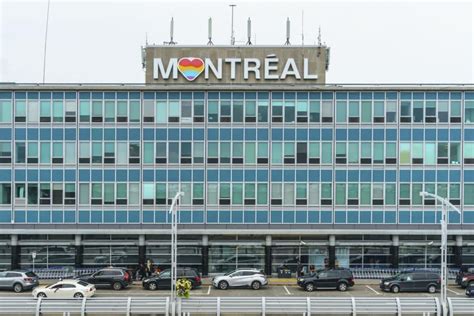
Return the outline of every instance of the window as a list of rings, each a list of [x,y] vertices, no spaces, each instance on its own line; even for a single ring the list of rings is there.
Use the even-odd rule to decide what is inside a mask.
[[[152,100],[144,100],[143,103],[143,122],[147,123],[148,122],[154,122],[154,116],[155,118],[154,111],[154,101]]]
[[[17,100],[15,103],[15,122],[26,122],[26,102],[22,100]]]
[[[127,122],[128,120],[128,106],[127,101],[122,100],[118,100],[117,103],[117,122]]]
[[[102,122],[103,120],[103,113],[102,115],[103,109],[103,102],[98,100],[94,100],[93,102],[92,100],[92,122]]]
[[[38,115],[39,117],[38,101],[28,101],[27,114],[28,112],[28,122],[30,122],[37,123],[39,120]]]
[[[51,122],[51,102],[42,100],[40,103],[40,122]]]
[[[80,101],[79,108],[80,122],[90,122],[90,113],[91,115],[90,102],[88,101]]]
[[[129,103],[129,112],[130,122],[140,122],[140,115],[141,117],[140,110],[140,101],[130,100]]]
[[[26,147],[24,142],[16,142],[15,147],[15,162],[18,163],[25,163],[26,161]],[[4,146],[2,145],[0,145],[0,148]],[[2,151],[4,150],[6,149],[2,149]],[[1,155],[0,158],[1,160]]]
[[[309,113],[310,122],[320,122],[320,102],[311,100],[309,104],[309,108],[310,114]]]
[[[10,158],[12,157],[11,152],[11,142],[0,142],[0,163],[11,163],[12,159]],[[16,147],[17,151],[19,150],[18,146]],[[23,152],[24,150],[24,142],[23,144]],[[20,148],[20,155],[21,153],[21,146]],[[24,161],[24,156],[23,157],[23,163]],[[21,161],[21,156],[20,159]],[[24,155],[24,151],[23,154]]]
[[[9,100],[0,100],[0,123],[8,123],[12,121],[12,102]]]
[[[105,122],[115,122],[115,110],[116,108],[115,101],[111,100],[106,100],[104,105],[105,111]]]
[[[0,204],[11,204],[11,194],[12,196],[11,188],[11,184],[7,183],[0,183]]]
[[[465,123],[470,124],[474,124],[474,101],[470,101],[466,100],[465,103],[465,116],[464,114],[465,119]]]
[[[47,142],[41,142],[40,145],[40,163],[51,163],[51,143]]]

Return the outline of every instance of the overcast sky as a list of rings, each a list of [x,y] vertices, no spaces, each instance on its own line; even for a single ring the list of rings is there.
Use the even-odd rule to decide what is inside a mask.
[[[285,42],[285,21],[288,16],[291,20],[291,44],[301,46],[302,14],[304,10],[304,44],[316,44],[318,26],[322,27],[322,39],[332,50],[327,82],[333,83],[474,83],[473,4],[469,1],[310,1],[163,1],[81,1],[51,0],[47,53],[46,82],[144,83],[144,73],[141,67],[140,46],[144,45],[147,32],[149,44],[169,41],[169,21],[172,16],[175,20],[175,40],[181,45],[207,43],[207,18],[213,17],[213,43],[218,44],[230,44],[230,3],[236,3],[235,14],[236,41],[246,41],[246,19],[251,17],[253,38],[255,44],[280,45]],[[0,0],[0,81],[32,83],[42,81],[43,55],[47,0],[28,1]]]

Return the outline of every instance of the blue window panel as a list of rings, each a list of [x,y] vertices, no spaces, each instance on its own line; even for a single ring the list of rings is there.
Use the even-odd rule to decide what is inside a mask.
[[[345,224],[347,222],[346,217],[346,211],[335,211],[335,223],[338,224]]]
[[[360,173],[360,181],[363,182],[371,182],[372,180],[372,172],[369,170],[361,170]]]
[[[385,173],[385,181],[388,182],[396,182],[396,171],[394,170],[386,170]]]
[[[438,129],[438,141],[448,141],[448,129]]]
[[[42,223],[50,223],[51,221],[51,211],[49,210],[43,210],[39,211],[39,222]]]
[[[51,181],[51,170],[40,170],[40,181]],[[53,180],[56,181],[62,181],[62,177],[58,180]],[[1,171],[0,174],[1,176]],[[55,171],[57,171],[56,169]]]
[[[127,211],[119,210],[117,210],[116,213],[116,222],[119,223],[127,223],[128,218],[127,215]]]
[[[237,182],[239,182],[243,181],[243,170],[238,170],[239,169],[235,170],[232,170],[232,181]]]
[[[321,170],[321,181],[328,182],[332,181],[332,170]]]
[[[76,140],[76,129],[71,129],[69,128],[64,130],[65,134],[64,136],[65,140]]]
[[[178,182],[179,180],[179,170],[168,170],[168,181]]]
[[[232,223],[243,223],[243,211],[239,210],[236,210],[231,212],[232,219]]]
[[[425,170],[424,173],[424,181],[427,182],[436,182],[436,171],[434,170]]]
[[[318,170],[309,170],[309,181],[313,182],[316,181],[320,181],[320,171]]]
[[[113,170],[104,170],[104,181],[106,182],[110,182],[115,181],[115,171]]]
[[[358,129],[349,129],[348,132],[348,140],[359,140],[360,138],[360,130]]]
[[[284,94],[284,98],[287,100],[294,100],[296,96],[294,92],[285,92]]]
[[[194,129],[193,130],[193,139],[196,140],[204,140],[204,129],[200,129],[196,128]]]
[[[411,129],[400,129],[399,133],[400,135],[399,139],[402,141],[407,141],[411,140]]]
[[[268,211],[262,211],[260,210],[256,212],[256,222],[259,223],[268,223]]]
[[[332,212],[330,211],[321,211],[321,224],[331,224],[332,222]]]
[[[266,170],[257,170],[257,181],[261,182],[264,181],[268,181],[268,171]]]
[[[27,131],[27,139],[30,140],[38,140],[39,135],[38,130],[37,128],[28,128]]]
[[[236,128],[232,129],[232,139],[235,140],[243,140],[244,138],[244,130],[241,128]]]
[[[244,97],[244,93],[240,92],[233,92],[232,95],[233,99],[236,100],[242,100]]]
[[[331,129],[322,129],[322,134],[321,136],[322,140],[332,140],[333,138],[333,130]]]
[[[63,181],[63,170],[52,170],[52,180],[55,181]]]
[[[115,212],[113,211],[106,211],[108,210],[104,211],[104,223],[114,223],[116,222],[115,217]]]
[[[459,182],[460,180],[460,171],[458,170],[450,170],[449,173],[449,178],[450,182]]]
[[[252,128],[254,129],[246,128],[245,131],[245,140],[256,140],[256,129]]]
[[[361,140],[372,140],[372,130],[370,129],[361,129]]]
[[[352,182],[358,182],[359,180],[359,171],[357,170],[348,170],[348,172],[347,181]]]
[[[103,99],[103,92],[92,92],[92,99],[96,99],[95,100],[99,99]]]
[[[155,132],[154,129],[150,128],[144,128],[143,131],[143,140],[154,140],[155,136]],[[104,138],[105,140],[105,136],[104,134]]]
[[[271,211],[271,217],[270,219],[271,223],[282,223],[282,211],[274,210],[275,211]]]
[[[79,181],[83,181],[87,182],[90,181],[90,170],[88,170],[80,169],[79,172]]]
[[[384,212],[382,211],[373,211],[372,214],[372,223],[376,224],[380,224],[384,223]]]
[[[434,224],[436,220],[436,215],[434,211],[424,211],[423,214],[423,222],[426,224]]]
[[[52,140],[63,140],[64,136],[64,130],[62,129],[57,128],[53,128],[52,131]]]
[[[256,215],[255,211],[244,211],[244,223],[255,223],[255,215]]]
[[[305,210],[297,210],[295,213],[295,222],[299,224],[306,224],[307,222],[307,211]]]
[[[91,181],[95,182],[100,181],[102,181],[103,176],[102,174],[102,170],[93,169],[92,171],[91,169]]]
[[[228,182],[231,181],[231,170],[220,170],[220,174],[219,175],[220,181],[224,181]],[[247,178],[247,173],[246,176]],[[251,170],[250,172],[252,172]]]
[[[11,169],[4,169],[0,170],[0,181],[4,182],[8,182],[11,181],[12,175]]]
[[[414,224],[422,223],[423,221],[423,212],[421,211],[412,211],[411,216],[411,223]]]
[[[183,181],[190,182],[192,178],[192,171],[190,170],[181,170],[180,173],[180,180]]]
[[[27,180],[30,181],[38,181],[38,170],[27,170]]]
[[[424,133],[423,129],[413,129],[412,131],[413,133],[412,140],[417,141],[422,141],[424,138]]]
[[[92,140],[103,140],[103,129],[97,128],[92,128],[91,132],[91,136]]]
[[[153,92],[144,92],[143,94],[143,98],[147,100],[153,100],[155,97],[155,93]]]
[[[143,181],[149,182],[153,182],[154,180],[154,174],[153,169],[144,169],[143,171],[143,175],[142,177]]]
[[[355,224],[359,223],[359,212],[357,211],[348,211],[347,214],[347,223],[351,224]]]
[[[295,170],[285,170],[283,171],[284,173],[284,181],[287,182],[291,182],[295,181]]]
[[[51,222],[54,223],[62,223],[63,221],[63,211],[53,210],[51,216]]]
[[[39,96],[38,92],[27,92],[28,99],[33,100],[37,100]]]
[[[283,92],[272,92],[271,94],[271,98],[274,99],[280,100],[283,99]]]
[[[15,139],[18,140],[26,140],[26,129],[24,128],[16,128],[15,131]]]
[[[231,218],[230,217],[230,211],[225,210],[221,210],[220,212],[219,210],[219,223],[230,223]]]
[[[193,181],[200,181],[198,182],[204,181],[204,170],[193,170]]]
[[[212,169],[207,171],[207,181],[218,181],[218,170],[212,170]]]
[[[347,140],[347,129],[336,129],[336,140]]]
[[[400,94],[400,98],[403,100],[410,100],[412,97],[412,93],[410,92],[401,92]]]
[[[116,97],[116,93],[114,92],[105,92],[104,95],[104,99],[111,100],[115,99]]]
[[[461,139],[461,130],[459,129],[451,129],[450,132],[450,140],[453,141],[460,141]]]
[[[64,222],[67,223],[76,223],[76,215],[75,211],[64,211]]]
[[[423,171],[421,170],[412,170],[412,181],[415,182],[421,182],[425,181],[423,179]]]
[[[257,139],[260,141],[264,140],[268,140],[268,129],[264,129],[260,128],[261,129],[257,129]]]
[[[161,211],[155,211],[155,223],[166,223],[167,221],[167,212],[165,211]]]
[[[129,181],[133,182],[134,181],[140,181],[140,170],[129,170]]]
[[[167,178],[167,172],[166,170],[158,169],[156,170],[155,171],[155,180],[158,182],[166,182]]]
[[[179,213],[179,223],[190,223],[192,222],[191,211],[187,210],[180,210]]]
[[[399,223],[402,224],[409,224],[410,222],[410,211],[399,211]]]
[[[25,223],[26,221],[26,211],[22,210],[18,210],[14,211],[14,219],[15,223]]]
[[[453,211],[449,211],[448,216],[448,222],[452,224],[457,223],[459,224],[461,219],[459,214],[457,212]]]
[[[320,222],[319,217],[319,211],[308,211],[308,223],[312,224],[316,224]]]
[[[231,140],[231,129],[227,128],[224,128],[220,129],[220,140]]]
[[[78,97],[77,96],[76,92],[65,92],[65,99],[70,100],[74,100]]]
[[[39,219],[39,215],[37,210],[28,210],[27,213],[27,223],[38,223]]]
[[[360,211],[360,223],[363,224],[361,223],[367,224],[371,223],[371,212],[369,211]]]
[[[464,173],[464,182],[474,182],[474,170],[465,170]]]
[[[347,177],[347,173],[346,170],[336,170],[336,182],[346,182]]]
[[[9,210],[0,210],[0,223],[11,223],[11,211]]]
[[[385,93],[383,92],[374,92],[373,95],[373,98],[376,100],[384,100],[385,98]],[[362,99],[366,99],[370,100],[372,97],[370,97],[371,93],[363,92],[362,95]],[[368,94],[368,96],[365,95]]]
[[[167,129],[163,129],[164,128],[160,129],[156,129],[155,133],[157,134],[155,136],[156,140],[167,140]]]
[[[325,100],[332,100],[334,97],[334,93],[332,92],[323,92],[322,95],[322,99]]]
[[[15,170],[15,181],[26,181],[26,170]]]
[[[411,171],[409,170],[400,170],[400,182],[410,182],[411,180]]]
[[[103,212],[98,210],[94,210],[90,212],[90,219],[91,223],[102,223],[103,221]]]
[[[387,129],[385,133],[386,135],[386,140],[389,141],[396,141],[397,139],[397,130],[395,129]]]
[[[297,134],[296,136],[297,140],[304,141],[302,140],[307,140],[308,138],[308,130],[306,129],[297,129]]]
[[[23,100],[26,99],[26,92],[15,92],[15,99],[19,99]]]
[[[90,129],[86,128],[83,128],[79,129],[79,140],[90,140],[91,138],[90,133]]]
[[[120,128],[116,130],[116,139],[119,140],[128,140],[128,130],[123,128]]]
[[[212,140],[218,140],[219,135],[218,134],[218,129],[210,128],[208,130],[208,140],[214,141]]]
[[[425,132],[425,140],[430,141],[435,141],[436,139],[436,129],[426,129]]]
[[[207,211],[207,223],[217,223],[218,221],[218,211]]]
[[[0,92],[0,99],[10,99],[12,98],[12,94],[11,92],[7,92],[4,91]]]
[[[416,100],[423,100],[424,98],[424,94],[425,96],[424,92],[413,92],[413,99]]]
[[[284,131],[284,140],[295,140],[295,130],[293,129],[285,128]]]
[[[473,141],[474,139],[474,129],[464,129],[464,141]]]
[[[317,100],[321,99],[321,93],[319,92],[310,92],[309,94],[309,98],[312,99]]]
[[[295,211],[283,211],[283,223],[287,223],[290,224],[295,223]]]
[[[273,128],[272,131],[272,140],[283,140],[283,130],[279,128]]]
[[[449,176],[448,170],[438,170],[437,173],[437,182],[448,182]]]
[[[215,99],[219,99],[219,92],[208,92],[208,99],[215,100]]]
[[[143,223],[154,223],[154,211],[143,211]]]
[[[256,93],[254,92],[245,92],[245,99],[250,100],[255,100],[256,98]]]
[[[378,141],[383,141],[384,139],[384,129],[374,129],[373,132],[373,140]]]
[[[299,182],[306,182],[307,180],[307,170],[296,170],[296,181]]]
[[[140,140],[140,129],[136,128],[132,128],[134,129],[129,129],[129,140],[137,141]]]
[[[463,223],[466,224],[470,224],[474,223],[474,211],[464,211],[463,214]]]
[[[373,181],[376,182],[383,182],[384,180],[384,171],[382,170],[374,170],[373,173]]]
[[[12,129],[10,128],[0,128],[0,140],[11,140],[12,138]]]
[[[139,223],[140,220],[139,211],[128,211],[128,223]]]
[[[127,170],[116,170],[116,181],[119,182],[123,182],[127,181]]]
[[[385,211],[385,223],[388,224],[395,224],[396,222],[396,211]]]
[[[200,210],[195,210],[193,211],[192,212],[192,222],[195,223],[204,223],[204,211]]]
[[[320,134],[320,129],[309,129],[309,140],[320,140],[321,135]]]

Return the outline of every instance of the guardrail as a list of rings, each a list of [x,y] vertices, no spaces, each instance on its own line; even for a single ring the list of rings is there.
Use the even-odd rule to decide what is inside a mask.
[[[233,314],[246,315],[250,314],[271,315],[281,314],[290,315],[303,315],[307,316],[316,315],[398,315],[442,316],[440,303],[438,297],[192,297],[188,299],[178,299],[176,310],[178,315],[222,315]],[[38,299],[23,297],[0,297],[0,315],[32,315],[43,316],[63,314],[87,316],[96,315],[170,315],[171,311],[170,297],[115,297],[80,299]],[[473,315],[474,307],[474,301],[466,298],[448,298],[449,314],[444,316],[467,315]]]
[[[353,274],[355,279],[380,279],[389,277],[393,276],[398,273],[403,272],[407,272],[420,270],[427,271],[432,271],[437,273],[441,273],[439,269],[431,268],[424,269],[420,268],[407,268],[401,269],[379,268],[381,269],[373,268],[368,269],[366,268],[352,268],[351,270]],[[459,269],[448,269],[448,279],[455,279]]]

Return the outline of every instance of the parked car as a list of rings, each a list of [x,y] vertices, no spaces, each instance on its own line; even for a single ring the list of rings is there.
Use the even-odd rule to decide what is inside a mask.
[[[146,278],[142,282],[142,287],[149,290],[166,289],[171,289],[171,269],[166,269],[159,274]],[[201,279],[196,269],[190,268],[177,268],[177,279],[181,279],[185,278],[191,282],[192,289],[193,289],[202,285]]]
[[[336,289],[340,291],[346,291],[350,287],[354,286],[354,280],[352,272],[348,269],[342,268],[336,268],[332,269],[325,269],[319,270],[313,273],[297,278],[297,285],[309,292],[313,291],[316,289],[327,288]]]
[[[39,284],[39,279],[37,275],[30,271],[24,270],[16,270],[14,271],[6,271],[0,272],[0,289],[7,289],[12,290],[17,293],[37,287]]]
[[[473,297],[474,295],[474,283],[472,284],[467,287],[466,288],[465,292],[466,296],[471,297]]]
[[[462,280],[465,275],[474,274],[474,267],[470,266],[462,266],[456,275],[456,279],[455,280],[456,284],[461,285],[462,281]]]
[[[80,280],[64,280],[45,287],[38,287],[34,289],[32,293],[33,297],[38,298],[77,298],[92,297],[95,293],[96,289],[94,285],[88,283]]]
[[[413,292],[418,291],[427,291],[430,293],[435,293],[440,287],[440,278],[439,274],[433,272],[427,271],[415,271],[411,272],[403,272],[396,275],[393,277],[380,280],[380,288],[384,291],[390,291],[394,293],[398,293],[401,291],[407,292],[409,291]]]
[[[461,282],[460,284],[462,288],[465,288],[471,285],[474,285],[474,273],[464,273],[462,277]]]
[[[212,283],[214,287],[224,290],[228,289],[230,287],[249,287],[255,290],[257,290],[269,283],[265,275],[260,271],[256,269],[238,269],[221,276],[217,276],[212,279]]]
[[[93,284],[98,288],[111,288],[115,290],[120,290],[126,287],[133,282],[131,274],[126,269],[120,268],[106,268],[98,271],[93,274],[89,275],[82,275],[77,278],[78,279],[88,283]]]

